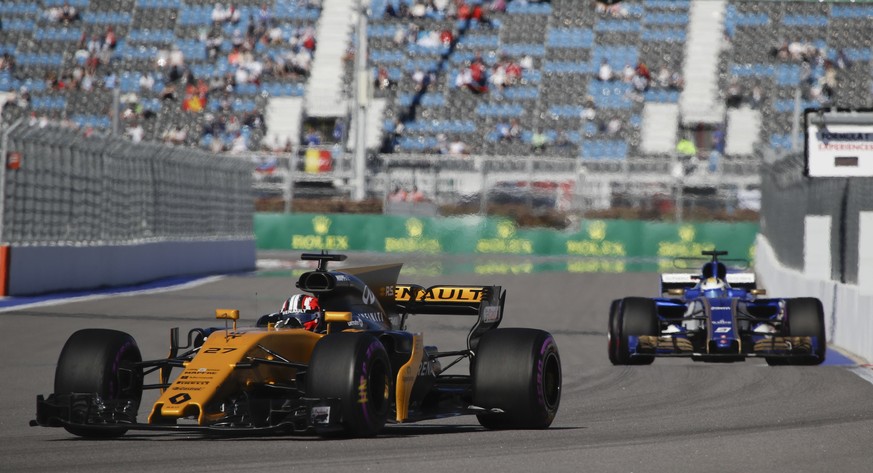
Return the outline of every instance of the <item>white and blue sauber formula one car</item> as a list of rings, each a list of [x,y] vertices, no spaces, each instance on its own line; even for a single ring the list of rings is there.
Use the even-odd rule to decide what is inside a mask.
[[[724,251],[703,251],[703,255],[710,258],[702,267],[699,273],[665,273],[661,275],[661,298],[627,297],[612,302],[609,316],[608,335],[609,360],[616,365],[651,364],[656,357],[690,357],[693,361],[724,362],[744,361],[748,357],[763,357],[769,365],[818,365],[825,360],[826,342],[822,303],[817,298],[762,298],[766,290],[757,288],[755,273],[731,271],[718,258],[728,253]]]

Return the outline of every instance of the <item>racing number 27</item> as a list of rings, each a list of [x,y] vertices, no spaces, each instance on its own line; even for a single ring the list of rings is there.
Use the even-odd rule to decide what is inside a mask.
[[[215,347],[217,348],[209,348],[203,351],[203,353],[212,354],[218,353],[225,354],[235,351],[238,348],[221,348]]]

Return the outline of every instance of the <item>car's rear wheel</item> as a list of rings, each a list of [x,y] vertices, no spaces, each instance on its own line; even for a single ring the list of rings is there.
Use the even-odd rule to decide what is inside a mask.
[[[785,318],[783,335],[789,337],[812,337],[811,355],[806,356],[802,355],[794,357],[769,357],[765,359],[769,365],[818,365],[825,361],[827,343],[826,338],[823,307],[820,300],[816,298],[794,298],[785,300]]]
[[[608,330],[607,334],[608,340],[608,356],[611,363],[617,364],[617,357],[618,353],[617,346],[619,339],[620,328],[616,322],[620,320],[617,314],[620,307],[620,300],[613,300],[610,306],[608,321]]]
[[[535,329],[519,328],[506,328],[489,331],[482,336],[478,343],[472,368],[473,380],[473,403],[482,408],[502,411],[477,414],[480,424],[489,429],[544,429],[551,424],[557,412],[560,402],[562,380],[560,356],[554,338],[547,332]]]
[[[143,374],[141,368],[134,365],[142,361],[141,355],[135,340],[127,333],[106,329],[84,329],[76,332],[68,339],[60,354],[55,374],[54,387],[54,395],[66,395],[74,393],[96,394],[106,401],[129,401],[135,414],[141,400],[143,385]],[[114,428],[77,426],[65,426],[66,431],[78,436],[94,438],[114,438],[122,435],[128,430],[123,427]],[[87,420],[87,406],[73,406],[71,413],[71,421],[84,424]]]
[[[340,400],[341,419],[344,435],[356,437],[375,436],[382,430],[386,422],[390,409],[393,385],[389,360],[386,349],[378,339],[371,334],[360,332],[341,332],[325,336],[316,345],[313,351],[306,377],[307,396],[322,399],[334,398]]]
[[[639,297],[629,297],[620,300],[611,325],[615,327],[614,335],[617,335],[617,340],[614,344],[615,348],[615,355],[611,360],[614,365],[644,365],[653,363],[655,355],[639,354],[632,354],[630,350],[630,337],[651,336],[658,336],[658,319],[655,304],[652,299]]]

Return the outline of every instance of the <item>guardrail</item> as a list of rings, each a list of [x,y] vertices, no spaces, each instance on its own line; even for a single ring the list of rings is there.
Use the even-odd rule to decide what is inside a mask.
[[[764,167],[761,221],[761,232],[757,244],[756,268],[764,286],[774,294],[789,297],[818,297],[823,302],[830,341],[868,360],[873,360],[873,319],[869,315],[869,308],[873,306],[873,248],[869,245],[873,238],[873,178],[808,178],[803,176],[803,161],[801,156],[791,156]]]

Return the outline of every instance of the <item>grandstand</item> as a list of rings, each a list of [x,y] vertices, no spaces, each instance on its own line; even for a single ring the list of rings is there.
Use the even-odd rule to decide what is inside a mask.
[[[613,191],[617,181],[667,182],[676,176],[676,144],[684,137],[696,143],[696,157],[689,157],[679,171],[689,179],[711,184],[713,179],[747,187],[758,180],[758,166],[765,158],[798,149],[796,111],[808,106],[869,107],[871,103],[871,3],[859,1],[629,0],[605,3],[584,0],[436,0],[370,0],[367,12],[368,69],[373,73],[367,142],[374,154],[424,158],[436,154],[515,159],[533,154],[577,162],[602,196]],[[297,149],[319,131],[323,142],[353,143],[343,126],[333,135],[333,122],[352,124],[356,0],[241,0],[228,3],[200,0],[6,0],[0,4],[1,92],[5,93],[3,122],[29,116],[71,121],[83,127],[117,131],[138,139],[199,147],[217,152]]]

